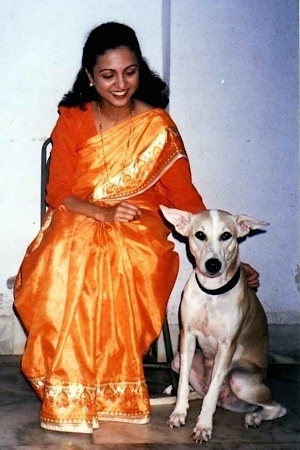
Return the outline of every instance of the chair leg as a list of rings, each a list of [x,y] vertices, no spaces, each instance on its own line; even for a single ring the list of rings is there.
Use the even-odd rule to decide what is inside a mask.
[[[172,344],[169,326],[168,321],[166,316],[165,321],[163,327],[163,336],[165,348],[167,363],[169,363],[169,370],[171,383],[173,387],[172,392],[173,395],[177,393],[178,383],[178,377],[176,373],[172,370],[171,363],[174,357],[173,349]]]
[[[147,362],[147,357],[144,363],[144,367],[150,369],[159,369],[168,370],[170,378],[170,382],[172,386],[172,395],[176,395],[178,384],[178,375],[172,370],[171,365],[174,356],[173,351],[170,333],[167,317],[166,318],[162,328],[164,345],[166,360],[165,362],[158,362],[156,357],[154,362]],[[152,356],[157,350],[157,340],[152,344],[151,348]],[[153,350],[153,345],[154,347],[154,353]]]
[[[170,333],[168,322],[167,318],[166,317],[163,327],[163,336],[165,348],[165,350],[167,362],[171,363],[171,360],[172,362],[174,356],[173,351]]]

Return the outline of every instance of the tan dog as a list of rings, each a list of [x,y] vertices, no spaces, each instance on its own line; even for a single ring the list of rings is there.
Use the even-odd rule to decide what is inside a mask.
[[[217,405],[230,410],[247,412],[245,419],[245,426],[257,426],[264,420],[270,420],[286,415],[286,409],[272,399],[269,389],[263,382],[267,370],[268,332],[265,313],[255,293],[247,284],[240,263],[238,245],[238,239],[248,234],[251,229],[257,229],[269,224],[244,215],[234,216],[221,210],[209,210],[194,215],[187,212],[160,206],[165,217],[181,235],[188,237],[190,250],[195,260],[195,268],[184,289],[181,305],[180,364],[178,393],[176,405],[167,423],[171,428],[184,426],[188,408],[189,379],[192,363],[198,365],[198,379],[193,384],[204,398],[201,411],[193,431],[193,437],[196,442],[208,441],[211,437],[213,417]],[[196,351],[196,363],[195,356],[196,338],[202,351]]]

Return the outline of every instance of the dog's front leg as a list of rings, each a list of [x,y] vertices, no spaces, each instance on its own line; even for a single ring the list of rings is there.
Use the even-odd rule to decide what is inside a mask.
[[[180,337],[180,362],[179,383],[176,404],[174,409],[167,422],[170,428],[177,427],[184,425],[189,405],[188,399],[190,390],[189,387],[189,376],[191,368],[193,358],[195,351],[196,337],[189,332],[182,329]]]
[[[229,344],[224,343],[219,345],[217,353],[215,357],[211,381],[208,391],[204,398],[200,414],[197,419],[196,425],[193,430],[193,437],[196,442],[205,442],[211,439],[213,424],[212,426],[213,416],[215,412],[220,391],[225,377],[229,369],[232,358],[235,349]]]

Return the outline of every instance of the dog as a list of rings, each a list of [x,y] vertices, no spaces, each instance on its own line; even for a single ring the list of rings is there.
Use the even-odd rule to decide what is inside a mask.
[[[268,223],[243,215],[233,215],[225,211],[217,210],[207,210],[196,214],[160,206],[162,212],[167,221],[174,225],[176,231],[182,235],[188,237],[189,249],[195,260],[195,267],[184,288],[180,308],[181,325],[179,355],[180,362],[178,391],[175,407],[167,422],[169,428],[178,427],[185,424],[189,402],[189,384],[192,365],[193,369],[191,378],[193,386],[203,398],[202,407],[192,434],[195,442],[206,442],[212,437],[213,417],[217,406],[234,411],[245,412],[245,427],[257,426],[264,420],[271,420],[284,416],[287,412],[285,407],[273,400],[269,389],[264,383],[267,369],[268,355],[268,328],[265,312],[254,291],[248,286],[239,257],[239,239],[248,235],[249,231],[265,227]],[[196,350],[196,340],[201,348]],[[176,356],[172,368],[176,363]]]

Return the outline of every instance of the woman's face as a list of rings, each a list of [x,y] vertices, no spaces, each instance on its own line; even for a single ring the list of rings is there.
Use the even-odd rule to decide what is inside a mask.
[[[93,73],[88,75],[89,79],[93,82],[96,90],[100,96],[102,101],[116,107],[121,107],[127,105],[138,88],[139,78],[139,65],[135,53],[125,46],[122,46],[115,49],[108,50],[102,55],[98,56],[96,63],[93,69]]]

